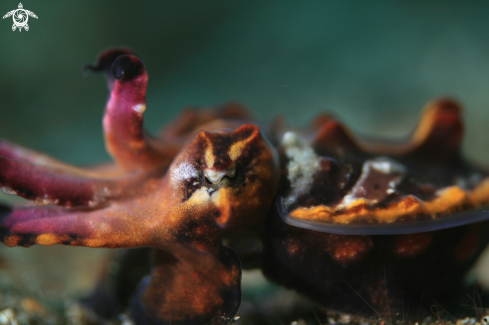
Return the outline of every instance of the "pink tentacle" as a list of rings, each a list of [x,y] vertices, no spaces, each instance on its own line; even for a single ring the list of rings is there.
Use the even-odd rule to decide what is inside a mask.
[[[46,155],[24,147],[4,139],[0,139],[0,155],[11,159],[20,160],[38,165],[54,167],[70,169],[75,167],[69,165],[55,159]]]
[[[0,138],[0,155],[11,159],[18,160],[42,166],[63,170],[68,173],[72,173],[78,175],[83,175],[87,177],[93,177],[97,178],[101,177],[105,178],[110,177],[118,177],[128,174],[117,165],[113,163],[106,163],[81,167],[75,166],[65,163],[47,155]]]
[[[26,207],[16,208],[9,212],[0,213],[4,215],[0,224],[0,240],[8,246],[23,246],[27,247],[34,244],[47,245],[59,244],[94,247],[135,247],[151,245],[153,237],[150,233],[144,222],[129,215],[126,209],[117,204],[103,209],[70,209],[59,207]],[[122,217],[126,222],[121,222]]]
[[[17,195],[29,200],[34,200],[38,205],[53,204],[69,207],[80,206],[89,206],[93,207],[101,204],[111,199],[124,197],[128,195],[134,195],[142,181],[150,177],[150,175],[140,174],[132,175],[118,179],[103,179],[91,178],[68,171],[64,169],[52,168],[33,164],[0,156],[0,186],[5,193]]]

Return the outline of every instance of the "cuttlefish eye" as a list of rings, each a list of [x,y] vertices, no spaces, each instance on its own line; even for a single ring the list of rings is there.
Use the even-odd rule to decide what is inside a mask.
[[[128,54],[124,54],[117,57],[112,66],[111,71],[114,78],[120,80],[131,80],[141,75],[144,71],[144,66],[140,60],[136,56]]]

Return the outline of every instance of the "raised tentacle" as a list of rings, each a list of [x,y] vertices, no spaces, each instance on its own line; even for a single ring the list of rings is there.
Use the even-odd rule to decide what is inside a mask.
[[[146,109],[146,91],[148,76],[144,65],[135,55],[127,54],[128,49],[122,50],[108,51],[99,56],[99,62],[94,66],[88,65],[84,68],[97,71],[103,70],[107,73],[108,83],[111,91],[103,121],[107,149],[119,165],[128,171],[151,170],[167,167],[180,147],[169,146],[163,143],[159,143],[145,132],[143,128],[143,114]]]
[[[18,160],[15,160],[0,156],[0,186],[4,192],[20,196],[26,199],[35,201],[38,205],[54,204],[68,207],[81,206],[87,206],[94,207],[103,203],[110,199],[126,197],[130,195],[135,195],[142,185],[143,181],[149,178],[152,175],[139,174],[131,175],[117,179],[104,179],[87,177],[83,174],[79,174],[74,170],[48,167],[34,164]]]
[[[100,247],[137,247],[155,245],[154,234],[152,234],[151,221],[144,218],[137,217],[141,212],[127,205],[113,204],[111,206],[100,209],[89,209],[85,208],[69,209],[55,206],[45,207],[22,207],[16,208],[11,211],[0,212],[3,217],[0,226],[0,239],[6,246],[22,246],[27,247],[34,244],[47,245],[60,244],[77,246]]]
[[[132,305],[132,316],[138,324],[171,324],[175,325],[184,324],[204,324],[208,325],[228,324],[232,323],[240,305],[241,295],[240,283],[241,273],[239,258],[232,249],[223,246],[211,245],[200,245],[196,246],[176,245],[171,254],[160,250],[155,249],[153,256],[153,266],[151,276],[142,281],[138,294]]]

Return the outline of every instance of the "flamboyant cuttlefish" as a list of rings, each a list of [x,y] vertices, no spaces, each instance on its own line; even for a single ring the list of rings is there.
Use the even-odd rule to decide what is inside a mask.
[[[461,292],[463,276],[488,242],[489,214],[479,209],[489,205],[489,173],[461,159],[460,148],[463,130],[459,106],[451,100],[439,100],[428,104],[419,125],[407,141],[392,142],[356,139],[340,122],[328,115],[319,116],[307,129],[293,129],[281,121],[258,126],[240,104],[228,103],[213,109],[188,109],[156,136],[151,136],[142,129],[148,76],[142,62],[129,49],[112,49],[101,54],[95,65],[87,65],[86,69],[106,72],[110,93],[103,121],[107,149],[116,163],[85,168],[74,167],[4,140],[0,141],[0,185],[4,191],[34,201],[37,205],[14,207],[0,206],[0,239],[8,246],[52,245],[56,244],[119,248],[138,248],[122,255],[118,272],[109,283],[103,283],[88,301],[102,316],[111,317],[126,309],[137,324],[230,324],[240,307],[241,292],[240,285],[242,267],[260,267],[269,279],[305,294],[324,306],[338,309],[359,308],[366,303],[379,312],[433,305],[433,301],[449,307],[455,292]],[[142,274],[134,280],[133,270],[150,260],[147,276]]]

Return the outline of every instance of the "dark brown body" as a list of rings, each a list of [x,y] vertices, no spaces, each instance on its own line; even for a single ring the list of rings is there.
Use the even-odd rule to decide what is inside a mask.
[[[419,319],[420,314],[430,313],[430,306],[437,305],[452,311],[463,310],[462,301],[467,298],[466,293],[474,294],[464,282],[465,276],[487,243],[486,235],[489,230],[488,222],[426,233],[410,235],[351,236],[322,233],[288,226],[276,214],[268,220],[263,271],[268,278],[287,287],[292,288],[311,297],[325,308],[357,314],[381,316],[386,317],[409,312],[412,319]]]

